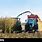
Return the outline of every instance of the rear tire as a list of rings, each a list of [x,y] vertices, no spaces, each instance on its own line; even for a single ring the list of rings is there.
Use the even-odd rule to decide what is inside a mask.
[[[38,23],[37,25],[34,25],[33,29],[34,27],[34,32],[38,32]]]

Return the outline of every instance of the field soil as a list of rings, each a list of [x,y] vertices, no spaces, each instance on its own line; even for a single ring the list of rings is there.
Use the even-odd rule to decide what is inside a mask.
[[[0,33],[0,38],[42,38],[42,32],[38,32],[32,33],[25,32],[27,33],[21,32],[23,33]]]

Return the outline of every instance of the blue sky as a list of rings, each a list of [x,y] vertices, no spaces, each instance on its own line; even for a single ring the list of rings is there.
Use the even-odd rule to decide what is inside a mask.
[[[14,16],[15,17],[22,12],[29,10],[33,13],[38,14],[41,19],[42,17],[42,0],[0,0],[0,16]],[[22,20],[23,20],[23,19],[22,18]]]

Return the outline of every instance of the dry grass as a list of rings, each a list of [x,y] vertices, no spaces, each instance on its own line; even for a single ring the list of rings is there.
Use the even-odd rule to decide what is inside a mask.
[[[42,21],[40,20],[38,20],[38,30],[41,31],[42,31]]]

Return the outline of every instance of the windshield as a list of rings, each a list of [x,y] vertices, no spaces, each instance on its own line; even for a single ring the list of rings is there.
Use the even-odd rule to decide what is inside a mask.
[[[33,23],[35,21],[32,19],[28,19],[29,24],[30,23]]]

